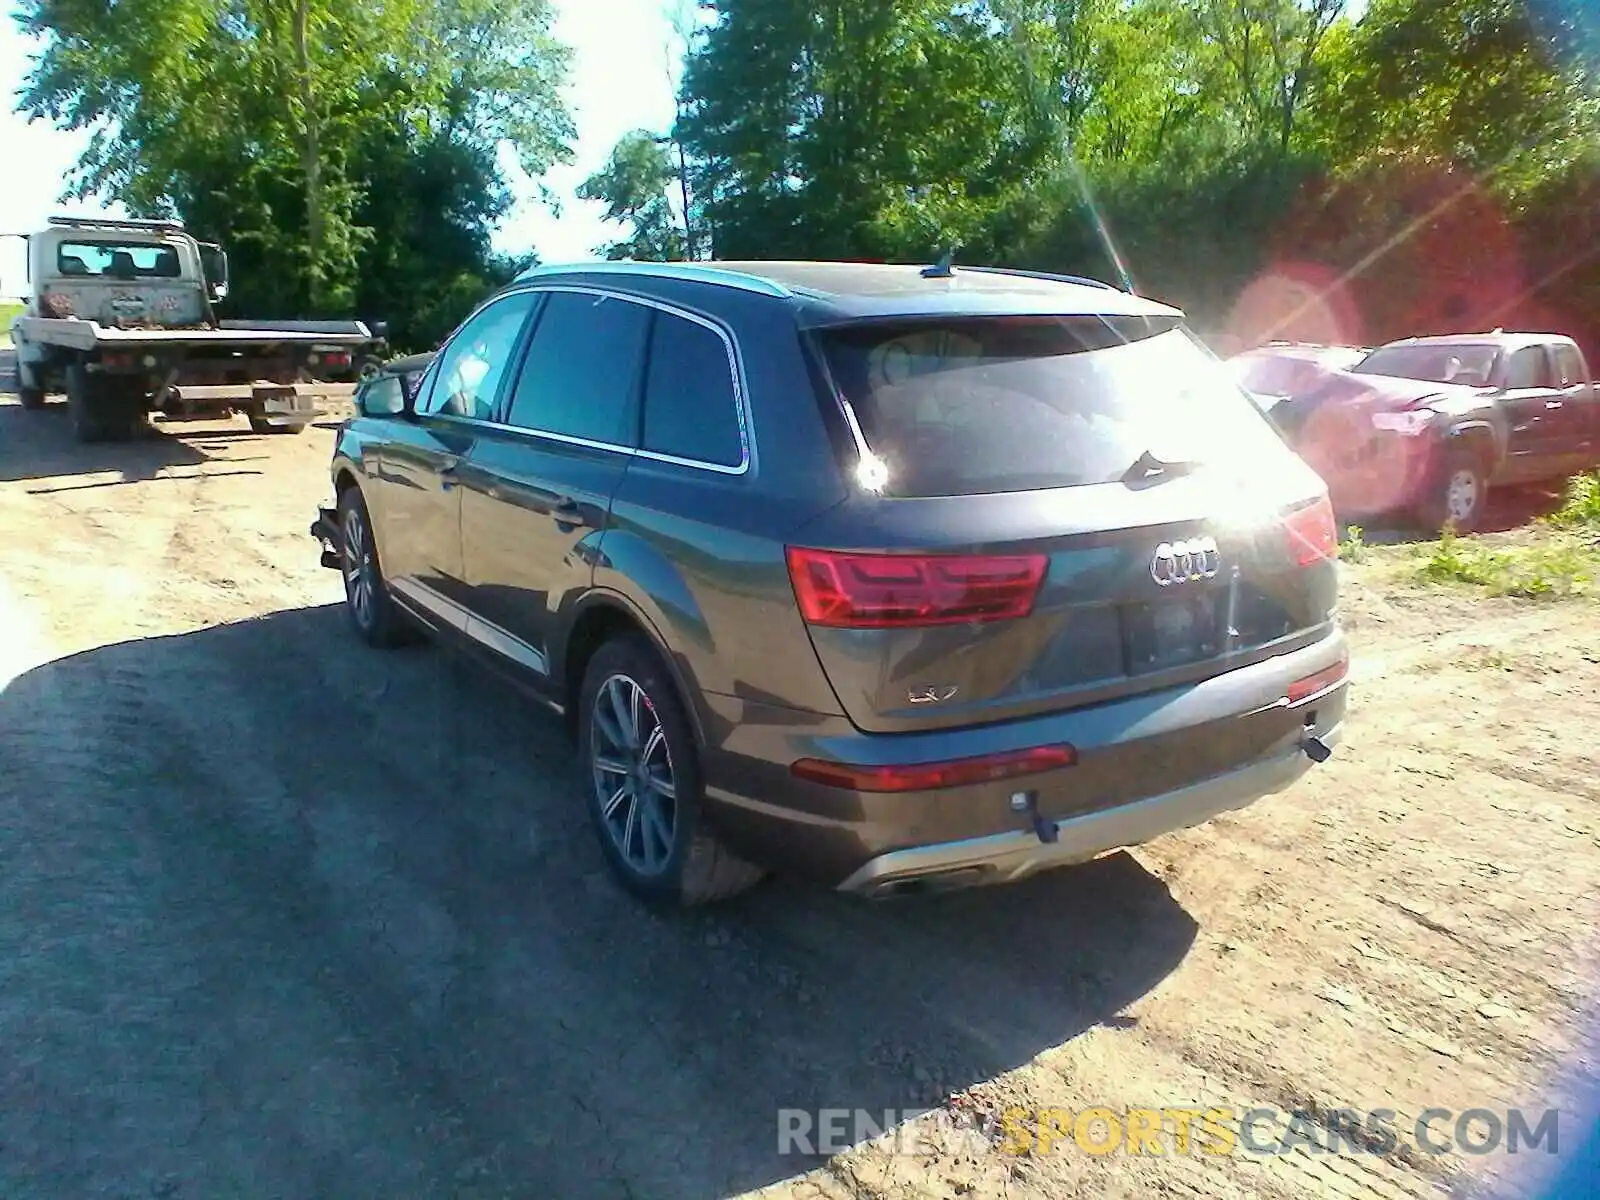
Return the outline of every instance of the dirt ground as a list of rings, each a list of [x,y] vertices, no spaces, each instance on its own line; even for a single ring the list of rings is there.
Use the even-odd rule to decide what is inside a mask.
[[[1295,790],[1190,832],[1015,888],[874,905],[773,882],[731,907],[677,918],[647,916],[610,883],[583,819],[570,752],[551,720],[433,649],[371,652],[350,634],[306,526],[324,493],[331,432],[257,437],[242,423],[162,428],[133,446],[77,447],[60,406],[30,414],[0,395],[0,1188],[6,1197],[337,1197],[724,1198],[756,1190],[773,1197],[1428,1197],[1490,1178],[1528,1188],[1548,1155],[1426,1155],[1403,1143],[1423,1109],[1544,1110],[1595,1084],[1600,829],[1593,735],[1600,726],[1600,609],[1590,602],[1496,603],[1389,582],[1354,567],[1345,600],[1357,660],[1347,743]],[[926,1108],[998,1118],[1008,1109],[1170,1107],[1301,1110],[1327,1125],[1334,1110],[1394,1109],[1402,1144],[1356,1153],[1093,1155],[1070,1143],[1046,1153],[858,1149],[831,1159],[779,1154],[779,1110]]]

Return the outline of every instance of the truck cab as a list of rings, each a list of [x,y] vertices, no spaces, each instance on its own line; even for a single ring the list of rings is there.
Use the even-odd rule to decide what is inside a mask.
[[[28,237],[29,315],[50,318],[78,318],[110,328],[204,328],[216,325],[211,306],[227,293],[226,258],[219,247],[201,244],[176,223],[155,221],[115,221],[84,218],[55,218],[48,227]]]

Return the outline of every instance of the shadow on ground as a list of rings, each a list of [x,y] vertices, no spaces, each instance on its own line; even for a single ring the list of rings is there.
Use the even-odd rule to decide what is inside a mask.
[[[0,861],[0,910],[28,918],[0,922],[0,1040],[27,1049],[10,1077],[0,1070],[0,1170],[61,1195],[127,1186],[171,1188],[165,1194],[648,1196],[656,1200],[729,1195],[809,1170],[815,1161],[778,1155],[779,1109],[908,1109],[1016,1066],[1096,1025],[1125,1026],[1120,1010],[1161,981],[1188,953],[1197,928],[1160,882],[1125,854],[1010,888],[873,904],[774,881],[720,910],[654,915],[625,898],[609,880],[584,818],[571,753],[556,722],[454,657],[425,646],[385,655],[357,645],[338,608],[325,607],[91,650],[23,673],[0,696]]]
[[[115,471],[121,474],[120,480],[39,488],[40,493],[154,480],[173,468],[196,467],[223,461],[208,450],[223,450],[235,432],[186,430],[181,426],[149,426],[136,438],[123,442],[80,444],[75,440],[66,404],[56,397],[41,410],[30,411],[13,402],[0,403],[0,483],[33,480],[43,481],[65,476]],[[260,461],[229,455],[226,463]],[[261,474],[258,470],[215,472],[230,474]],[[248,434],[252,439],[274,435]]]

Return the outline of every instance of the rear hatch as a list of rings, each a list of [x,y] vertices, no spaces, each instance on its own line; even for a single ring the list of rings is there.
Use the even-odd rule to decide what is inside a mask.
[[[790,574],[819,659],[847,715],[862,730],[882,732],[977,725],[1087,706],[1201,679],[1305,645],[1326,633],[1335,606],[1334,526],[1321,481],[1293,454],[1216,360],[1171,320],[1138,318],[947,319],[837,326],[813,333],[846,424],[853,424],[868,453],[846,464],[859,481],[853,497],[804,526],[789,549]]]

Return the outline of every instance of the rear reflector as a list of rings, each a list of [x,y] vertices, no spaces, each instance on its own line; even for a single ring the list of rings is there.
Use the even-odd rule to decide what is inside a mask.
[[[976,556],[855,553],[789,547],[787,551],[788,567],[801,613],[809,624],[842,628],[895,628],[1015,619],[1029,615],[1048,566],[1046,555]]]
[[[866,792],[903,792],[927,790],[991,782],[1072,766],[1077,762],[1077,751],[1070,745],[1054,745],[998,754],[932,763],[889,766],[859,766],[814,759],[802,759],[792,764],[791,771],[796,777],[828,786]]]
[[[1311,504],[1289,513],[1283,521],[1291,555],[1297,566],[1307,566],[1336,556],[1338,546],[1337,527],[1329,498],[1325,496]]]
[[[1348,653],[1342,653],[1339,661],[1330,667],[1291,683],[1286,692],[1287,699],[1292,705],[1333,687],[1344,680],[1348,673]]]

